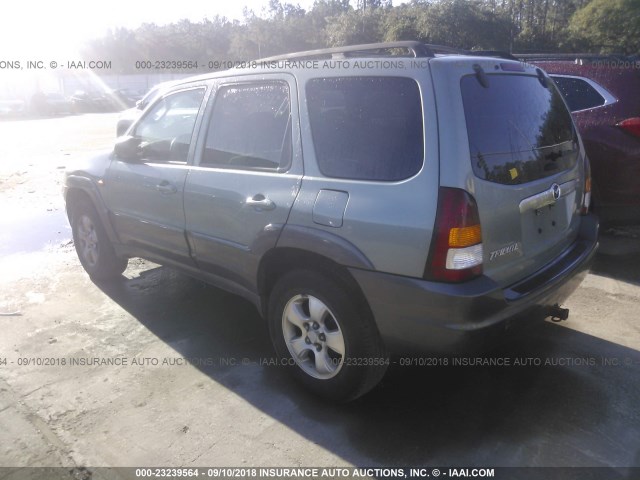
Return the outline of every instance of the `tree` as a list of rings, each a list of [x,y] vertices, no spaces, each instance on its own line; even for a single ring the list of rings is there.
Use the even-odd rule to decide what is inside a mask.
[[[243,21],[231,21],[218,16],[198,22],[183,20],[167,25],[144,24],[133,30],[119,28],[89,43],[82,56],[88,61],[96,58],[111,60],[117,73],[134,73],[137,61],[201,59],[214,60],[245,60],[298,51],[334,46],[412,39],[455,47],[522,51],[595,50],[605,53],[612,51],[636,53],[640,50],[640,0],[415,0],[393,7],[389,0],[315,0],[310,12],[284,0],[270,0],[267,7],[258,15],[246,8]]]
[[[425,9],[425,14],[418,19],[418,29],[420,33],[420,38],[428,42],[455,47],[471,49],[471,48],[509,50],[510,33],[512,25],[508,17],[501,13],[494,13],[477,1],[453,0],[445,0],[431,5],[419,7]]]
[[[387,12],[382,19],[382,23],[381,27],[384,37],[381,39],[386,42],[404,40],[419,40],[423,39],[423,35],[420,30],[419,25],[419,19],[426,13],[427,6],[405,5],[401,5]]]
[[[315,0],[310,14],[325,17],[330,17],[339,15],[345,13],[349,12],[351,8],[349,0]]]
[[[570,20],[569,29],[574,47],[578,46],[603,53],[619,52],[633,54],[640,53],[640,0],[593,0],[577,11]]]
[[[330,23],[326,26],[326,31],[328,46],[339,46],[379,42],[382,36],[380,31],[381,23],[381,14],[379,9],[362,12],[351,11],[332,18]]]
[[[389,9],[392,5],[391,0],[357,0],[357,9],[362,12],[364,12],[378,8],[384,7]]]
[[[317,48],[325,47],[332,44],[328,39],[327,30],[327,26],[333,22],[334,18],[352,11],[349,0],[315,0],[312,8],[307,17],[310,23],[306,36],[311,43]]]

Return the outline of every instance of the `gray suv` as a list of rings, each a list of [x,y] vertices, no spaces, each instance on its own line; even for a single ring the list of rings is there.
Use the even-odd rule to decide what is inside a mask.
[[[588,213],[590,186],[588,159],[564,101],[553,83],[540,68],[499,57],[482,57],[415,42],[396,42],[307,52],[252,62],[245,68],[191,78],[174,85],[146,109],[117,142],[114,149],[66,172],[66,205],[80,262],[94,280],[119,278],[133,255],[175,268],[250,300],[267,320],[278,360],[315,393],[342,401],[357,398],[377,384],[389,364],[389,352],[454,352],[479,344],[522,319],[567,316],[560,305],[580,283],[596,250],[598,222]]]

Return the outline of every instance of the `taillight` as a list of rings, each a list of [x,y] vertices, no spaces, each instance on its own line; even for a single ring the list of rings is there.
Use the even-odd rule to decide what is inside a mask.
[[[590,163],[587,157],[585,155],[584,162],[584,179],[585,177],[581,208],[580,211],[581,215],[586,215],[589,211],[591,200],[591,196],[592,184]]]
[[[454,188],[440,187],[435,229],[428,261],[425,270],[425,279],[449,282],[462,282],[481,275],[483,258],[482,237],[477,205],[473,197],[464,190]]]
[[[627,132],[635,136],[640,137],[640,117],[634,117],[621,121],[616,125],[621,128]]]

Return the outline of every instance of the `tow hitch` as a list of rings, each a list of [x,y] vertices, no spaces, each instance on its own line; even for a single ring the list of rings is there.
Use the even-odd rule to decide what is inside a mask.
[[[553,306],[549,308],[549,315],[552,321],[557,323],[568,319],[569,315],[569,309],[560,307],[557,303]]]

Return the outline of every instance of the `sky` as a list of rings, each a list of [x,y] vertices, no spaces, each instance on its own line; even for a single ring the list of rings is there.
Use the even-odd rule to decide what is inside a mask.
[[[156,0],[62,0],[54,1],[16,0],[8,6],[6,2],[2,7],[0,18],[0,60],[42,60],[76,53],[81,45],[90,39],[100,37],[110,28],[121,27],[134,28],[143,23],[167,24],[185,18],[195,21],[199,21],[206,17],[211,18],[217,14],[232,19],[242,20],[243,7],[247,7],[259,15],[268,3],[268,0],[182,0],[175,2],[160,2]],[[288,3],[299,4],[302,8],[309,9],[313,4],[313,0],[289,0]],[[395,5],[408,0],[394,0]]]

